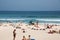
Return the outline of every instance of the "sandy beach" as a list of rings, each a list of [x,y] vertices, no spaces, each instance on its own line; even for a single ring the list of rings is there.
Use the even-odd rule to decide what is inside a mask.
[[[42,23],[38,24],[39,28],[34,27],[34,25],[29,25],[25,23],[20,24],[22,23],[0,23],[0,40],[13,40],[13,30],[16,29],[16,36],[15,40],[22,40],[22,37],[25,36],[26,36],[27,39],[29,34],[30,36],[31,34],[31,39],[40,40],[60,40],[60,34],[58,33],[49,34],[49,32],[48,34],[49,30],[56,30],[58,32],[59,29],[60,31],[60,25],[56,25],[52,24],[55,25],[50,29],[46,29],[46,25],[44,24],[40,24]],[[23,29],[25,29],[25,33],[23,33]],[[44,29],[45,29],[45,30],[44,31]]]

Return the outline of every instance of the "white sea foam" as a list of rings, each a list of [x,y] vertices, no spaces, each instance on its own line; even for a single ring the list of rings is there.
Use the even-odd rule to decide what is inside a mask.
[[[14,19],[11,18],[7,19],[0,19],[1,20],[26,20],[24,19]]]
[[[7,18],[9,19],[2,18],[4,19],[0,19],[1,20],[14,20],[12,21],[17,20],[30,20],[34,19],[32,20],[44,21],[51,21],[55,22],[53,21],[60,22],[60,19],[56,19],[46,18]]]
[[[56,21],[56,22],[60,21],[60,19],[37,19],[35,20],[46,21]]]

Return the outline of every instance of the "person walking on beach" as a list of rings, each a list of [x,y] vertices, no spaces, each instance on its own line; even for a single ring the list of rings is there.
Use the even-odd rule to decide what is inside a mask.
[[[13,34],[13,40],[15,40],[16,36],[16,29],[14,29]]]
[[[26,40],[31,40],[30,36],[31,37],[32,36],[28,35],[28,39]]]
[[[25,36],[24,35],[22,40],[26,40]]]

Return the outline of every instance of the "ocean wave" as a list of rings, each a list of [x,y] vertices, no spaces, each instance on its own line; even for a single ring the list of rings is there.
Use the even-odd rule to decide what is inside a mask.
[[[60,19],[56,19],[55,17],[55,19],[49,18],[51,19],[47,18],[12,18],[4,19],[5,18],[1,19],[0,20],[32,20],[43,21],[60,21]]]
[[[37,19],[35,20],[44,21],[60,21],[60,19]]]

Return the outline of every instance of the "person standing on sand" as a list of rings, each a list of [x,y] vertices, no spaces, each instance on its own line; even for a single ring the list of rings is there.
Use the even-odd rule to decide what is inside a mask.
[[[22,40],[26,40],[25,36],[24,35]]]
[[[15,40],[16,36],[16,29],[14,29],[13,34],[13,40]]]
[[[30,36],[31,37],[32,36],[28,35],[28,39],[26,40],[31,40]]]

